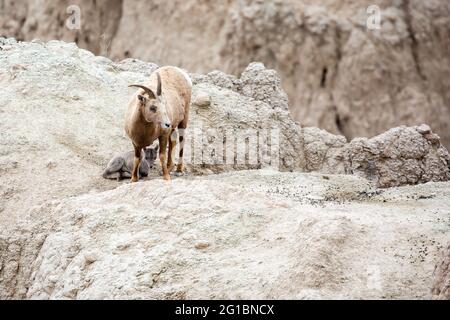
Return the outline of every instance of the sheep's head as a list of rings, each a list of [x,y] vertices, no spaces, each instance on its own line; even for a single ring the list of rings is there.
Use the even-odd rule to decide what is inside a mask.
[[[162,85],[161,78],[159,73],[157,73],[157,78],[158,82],[157,87],[157,91],[155,92],[151,89],[143,85],[130,85],[130,87],[135,87],[139,88],[143,90],[137,96],[137,102],[143,116],[147,122],[151,122],[160,125],[164,129],[169,129],[171,125],[168,115],[165,100],[162,94]]]

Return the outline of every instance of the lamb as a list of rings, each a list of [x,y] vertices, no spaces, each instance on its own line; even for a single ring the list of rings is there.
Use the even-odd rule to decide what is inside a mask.
[[[132,142],[134,149],[134,163],[131,177],[131,181],[136,183],[139,179],[138,174],[141,163],[141,150],[150,145],[157,139],[159,140],[159,155],[164,179],[170,182],[170,172],[174,169],[175,148],[179,139],[180,146],[177,173],[183,173],[184,169],[183,160],[184,136],[189,120],[189,112],[192,90],[192,82],[188,74],[177,67],[167,66],[156,70],[144,85],[130,85],[141,89],[133,95],[128,105],[125,117],[125,131]]]
[[[109,163],[103,174],[103,178],[108,179],[116,179],[118,180],[131,178],[134,160],[134,151],[130,151],[121,155],[114,157]],[[153,147],[149,147],[144,150],[141,150],[141,164],[139,168],[139,177],[147,177],[151,168],[153,168],[154,163],[157,157],[158,150],[158,146]]]

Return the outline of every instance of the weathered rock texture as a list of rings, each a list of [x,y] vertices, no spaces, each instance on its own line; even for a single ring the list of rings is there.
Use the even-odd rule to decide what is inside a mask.
[[[437,183],[383,191],[376,190],[363,180],[350,176],[330,176],[328,181],[320,175],[261,170],[177,179],[169,185],[160,178],[136,184],[125,184],[114,190],[100,193],[95,192],[56,201],[37,207],[11,230],[0,229],[0,298],[59,299],[326,299],[334,298],[417,299],[430,298],[433,269],[443,245],[449,241],[449,184]]]
[[[415,127],[400,127],[392,129],[380,135],[370,139],[364,138],[357,138],[348,143],[340,136],[335,136],[325,131],[315,128],[307,128],[303,129],[304,137],[304,147],[307,170],[334,173],[356,174],[375,182],[377,186],[384,187],[401,186],[399,185],[422,183],[428,181],[450,180],[450,157],[447,150],[440,144],[438,136],[426,125]]]
[[[140,184],[119,183],[101,178],[102,171],[113,155],[130,149],[131,145],[123,132],[124,109],[133,90],[127,84],[143,82],[158,65],[130,59],[116,63],[64,42],[27,43],[0,37],[0,298],[336,298],[424,298],[430,295],[433,268],[443,244],[448,243],[449,183],[430,183],[414,187],[381,191],[367,180],[354,176],[289,173],[268,170],[212,175],[206,173],[267,167],[271,163],[224,165],[189,165],[190,176],[173,180],[173,184],[164,184],[157,169]],[[366,177],[383,187],[449,179],[449,154],[428,126],[395,128],[373,139],[356,139],[349,143],[343,138],[315,128],[301,128],[289,116],[287,98],[276,72],[253,62],[237,77],[216,71],[205,75],[193,74],[194,88],[191,118],[192,129],[201,124],[208,128],[240,130],[276,128],[280,130],[279,169],[286,171],[317,171],[325,173],[352,173]],[[213,134],[199,139],[203,156],[211,143]]]
[[[291,101],[290,107],[293,117],[304,126],[316,126],[350,138],[375,135],[395,126],[429,124],[440,134],[446,146],[450,147],[450,6],[448,0],[363,0],[359,1],[347,0],[226,1],[214,2],[198,0],[153,1],[122,0],[104,1],[75,0],[52,1],[46,0],[18,1],[0,0],[0,34],[30,40],[35,38],[73,41],[97,54],[107,55],[115,59],[134,57],[162,64],[178,65],[194,72],[204,73],[216,68],[237,75],[252,61],[260,61],[279,72]],[[72,31],[64,27],[67,17],[66,8],[72,4],[79,5],[82,11],[82,25],[80,31]],[[381,30],[366,29],[367,7],[375,4],[381,6]]]
[[[442,261],[437,264],[434,273],[434,283],[432,292],[434,298],[439,299],[443,299],[450,300],[450,244],[443,253],[442,256]]]

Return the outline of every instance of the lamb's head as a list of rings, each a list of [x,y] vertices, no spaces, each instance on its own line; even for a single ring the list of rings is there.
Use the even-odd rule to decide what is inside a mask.
[[[150,168],[153,168],[155,160],[157,159],[159,147],[157,144],[156,146],[154,146],[148,147],[144,149],[145,153],[145,158]]]
[[[143,90],[137,95],[137,102],[144,118],[148,122],[160,125],[162,129],[170,129],[171,125],[168,115],[165,100],[162,94],[162,85],[161,78],[159,73],[157,73],[157,79],[158,83],[156,92],[146,86],[142,85],[130,85],[130,87],[137,87]]]

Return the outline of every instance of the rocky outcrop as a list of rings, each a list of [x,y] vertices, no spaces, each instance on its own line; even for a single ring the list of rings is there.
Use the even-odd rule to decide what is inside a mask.
[[[328,173],[356,174],[372,181],[379,187],[390,187],[408,184],[415,184],[430,181],[445,181],[450,179],[450,157],[448,152],[440,143],[440,139],[427,125],[414,127],[400,127],[392,129],[380,135],[370,139],[364,138],[357,138],[347,143],[344,137],[333,135],[323,130],[315,128],[303,128],[306,167],[307,171],[318,171]]]
[[[389,187],[433,181],[445,181],[450,179],[450,156],[445,147],[441,144],[439,136],[431,131],[430,126],[422,125],[414,127],[398,127],[371,139],[363,138],[354,139],[348,144],[345,137],[334,135],[324,130],[313,128],[304,128],[300,133],[297,125],[292,122],[285,111],[289,109],[287,98],[280,86],[280,80],[273,70],[266,70],[262,64],[252,63],[245,70],[239,79],[235,77],[216,71],[204,76],[196,76],[195,81],[200,88],[202,83],[211,83],[220,87],[230,89],[243,95],[272,106],[277,112],[278,124],[282,135],[281,146],[282,151],[281,164],[284,170],[297,169],[307,171],[315,171],[338,174],[357,174],[372,181],[379,187]],[[235,113],[234,119],[241,119],[240,123],[245,123],[247,128],[267,128],[274,125],[270,109],[264,110],[262,105],[255,110],[260,116],[255,124],[251,125],[255,113],[243,114],[236,108],[227,107],[226,98],[222,96],[213,103],[220,108],[201,108],[202,118],[203,123],[212,128],[237,127],[222,119],[227,119],[230,112]],[[232,104],[237,104],[236,100],[231,100]],[[209,92],[206,88],[202,93]],[[248,110],[245,105],[242,110]]]
[[[443,253],[442,256],[442,260],[436,265],[434,273],[434,282],[432,292],[433,298],[450,300],[450,244]]]
[[[139,58],[163,64],[179,65],[193,72],[206,73],[215,68],[237,75],[252,61],[260,61],[280,74],[284,88],[290,99],[290,109],[294,118],[304,126],[320,127],[332,133],[343,135],[348,139],[373,136],[400,125],[416,126],[426,122],[440,135],[444,144],[450,148],[450,37],[450,8],[447,0],[357,1],[344,0],[296,1],[224,1],[212,3],[200,0],[152,1],[121,0],[117,1],[44,1],[10,1],[0,0],[0,35],[12,36],[30,41],[35,38],[73,41],[97,54],[101,54],[118,60],[129,57]],[[64,27],[68,15],[65,11],[69,5],[78,5],[82,11],[81,30],[70,30]],[[381,30],[369,30],[366,26],[368,15],[365,9],[374,4],[381,8]]]
[[[267,69],[260,63],[252,63],[244,70],[239,78],[217,71],[212,72],[206,75],[194,75],[194,81],[195,87],[193,95],[194,107],[197,107],[192,125],[196,127],[196,123],[202,123],[204,130],[213,129],[223,133],[227,132],[243,141],[246,137],[246,132],[259,134],[251,138],[258,142],[259,148],[265,147],[274,148],[268,151],[270,159],[270,152],[279,152],[279,158],[272,159],[281,170],[304,170],[305,166],[301,128],[292,119],[289,113],[288,98],[281,86],[281,80],[275,71]],[[241,164],[231,166],[233,170],[240,169],[259,168],[272,163],[264,163],[263,158],[265,151],[260,149],[256,152],[260,155],[255,165]],[[216,172],[225,170],[230,167],[215,164],[213,168]],[[205,106],[198,102],[198,95],[204,100],[206,96],[209,103]],[[203,139],[203,150],[208,149],[208,139]],[[245,144],[236,144],[236,148],[246,148]],[[273,132],[277,141],[269,141]],[[235,150],[245,154],[245,150]]]
[[[401,127],[389,130],[388,132],[371,139],[362,138],[351,141],[345,151],[348,165],[345,172],[352,174],[358,174],[371,180],[375,180],[377,185],[383,187],[387,187],[421,183],[428,181],[444,181],[450,179],[450,157],[447,151],[439,142],[439,136],[433,133],[429,127],[425,125],[415,127]]]

